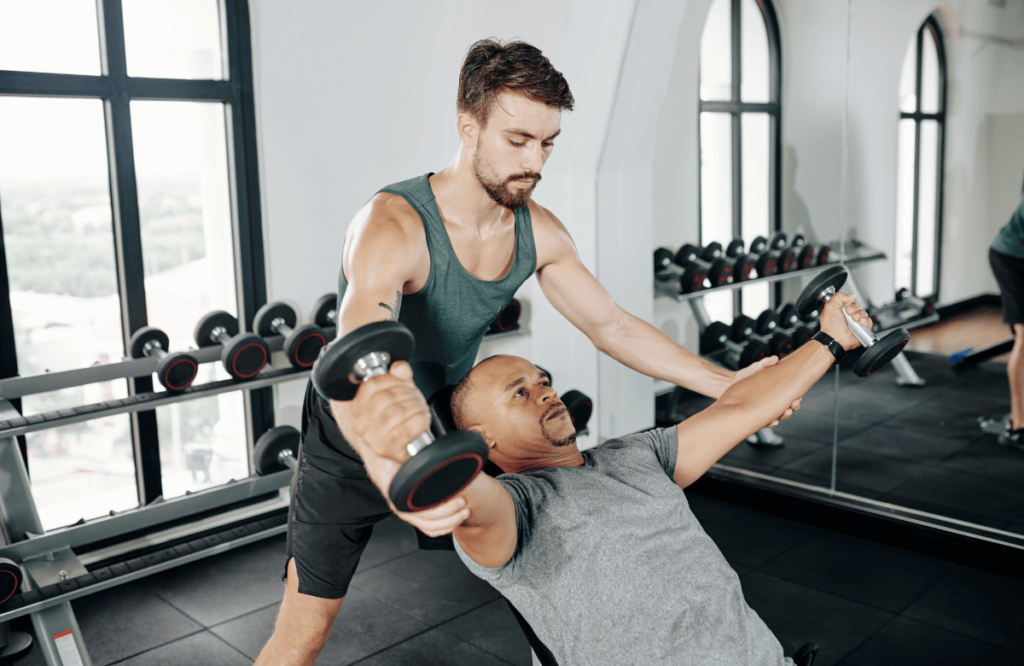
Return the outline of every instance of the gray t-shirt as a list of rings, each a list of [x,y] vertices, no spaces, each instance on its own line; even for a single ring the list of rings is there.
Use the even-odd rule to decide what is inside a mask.
[[[519,543],[511,560],[497,570],[478,565],[456,544],[457,553],[474,574],[488,581],[517,608],[562,666],[623,664],[722,665],[779,666],[785,662],[781,645],[761,619],[745,602],[738,576],[691,512],[682,489],[671,479],[677,456],[677,431],[675,427],[612,440],[583,454],[583,467],[557,467],[497,477],[514,499]]]

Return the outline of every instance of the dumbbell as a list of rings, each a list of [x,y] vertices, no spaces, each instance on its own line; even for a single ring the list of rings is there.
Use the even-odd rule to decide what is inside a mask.
[[[285,335],[283,347],[286,356],[293,367],[303,369],[312,367],[322,349],[326,344],[326,337],[321,327],[315,324],[306,324],[297,326],[297,316],[295,310],[288,304],[281,302],[264,304],[254,315],[253,325],[254,333],[264,338],[274,335]]]
[[[146,326],[135,331],[129,341],[129,355],[134,359],[149,357],[159,360],[156,372],[158,380],[169,391],[180,391],[189,387],[195,379],[198,369],[198,362],[194,356],[184,352],[168,353],[169,343],[168,335],[158,328]]]
[[[861,377],[869,376],[884,367],[901,352],[909,341],[909,332],[902,328],[895,329],[880,339],[868,329],[854,321],[842,308],[849,329],[854,334],[864,347],[864,351],[854,366],[854,373]],[[835,294],[848,278],[846,267],[836,266],[825,270],[815,277],[801,293],[795,304],[798,314],[804,318],[816,311],[820,313],[821,309]]]
[[[759,277],[767,277],[779,272],[778,268],[779,252],[768,247],[768,241],[763,237],[758,235],[750,245],[750,252],[758,257],[755,266]]]
[[[818,258],[821,246],[807,243],[801,234],[796,234],[792,239],[790,247],[794,249],[796,253],[796,269],[802,269],[810,268],[818,265]]]
[[[829,262],[830,256],[830,246],[824,244],[820,246],[819,245],[817,261],[817,265],[822,265]]]
[[[416,512],[431,508],[455,495],[468,485],[483,468],[488,458],[488,448],[482,436],[474,431],[457,431],[435,440],[428,428],[405,447],[409,456],[391,482],[388,494],[392,502],[399,510]],[[397,361],[408,361],[414,350],[414,337],[407,327],[395,320],[368,324],[356,329],[327,346],[313,368],[312,381],[315,389],[326,399],[346,401],[354,398],[361,383],[379,375],[387,374],[391,364]]]
[[[707,270],[707,278],[711,287],[717,287],[729,284],[733,281],[733,262],[723,255],[721,243],[713,242],[703,247],[688,244],[684,244],[675,255],[674,262],[678,265],[684,267],[695,264]]]
[[[560,400],[566,408],[577,433],[585,430],[593,410],[593,402],[588,396],[577,390],[569,390],[564,395],[560,396]]]
[[[19,631],[10,631],[10,626],[6,623],[0,623],[0,664],[14,663],[29,653],[34,643],[32,635]],[[4,604],[16,596],[19,592],[23,578],[22,569],[13,561],[6,558],[0,558],[0,613],[4,612]]]
[[[680,293],[690,293],[701,290],[707,277],[707,267],[702,265],[698,262],[691,263],[686,266],[680,266],[674,262],[674,253],[668,249],[663,247],[655,250],[654,257],[655,279],[662,282],[672,282],[678,289]]]
[[[756,320],[744,315],[739,315],[734,321],[731,327],[731,337],[734,342],[755,341],[768,345],[768,355],[775,355],[781,359],[793,352],[794,346],[792,338],[786,334],[777,330],[777,322],[774,312],[767,310],[760,314]]]
[[[300,435],[298,430],[290,426],[279,426],[269,430],[257,440],[253,453],[253,461],[257,475],[264,476],[287,469],[295,470],[297,466],[297,457],[299,449]]]
[[[487,332],[492,333],[506,332],[512,330],[517,326],[521,313],[521,305],[517,299],[513,298],[502,310],[490,325]]]
[[[809,340],[814,334],[814,328],[801,320],[794,304],[790,303],[782,306],[778,311],[779,329],[789,335],[793,340],[794,348],[799,348]]]
[[[727,350],[722,361],[733,370],[739,370],[765,358],[769,353],[769,348],[767,344],[754,340],[749,340],[742,344],[735,342],[731,339],[731,327],[723,322],[714,321],[701,333],[700,344],[700,350],[702,354],[709,354],[721,349]]]
[[[733,259],[733,282],[739,282],[749,280],[752,272],[756,270],[758,257],[754,254],[748,253],[744,250],[745,245],[743,239],[733,239],[726,248],[726,256]]]
[[[237,318],[224,311],[213,311],[203,316],[196,325],[193,335],[197,344],[201,348],[219,344],[223,346],[221,360],[228,373],[236,379],[249,379],[259,373],[269,359],[270,351],[265,341],[256,334],[244,332],[240,333]]]
[[[786,273],[795,269],[797,265],[798,250],[792,246],[787,246],[787,235],[782,232],[776,232],[768,242],[768,247],[773,250],[778,252],[779,256],[776,266],[776,272],[781,273]]]
[[[313,306],[311,314],[311,322],[316,325],[325,328],[336,326],[337,312],[337,293],[327,293],[317,299]]]

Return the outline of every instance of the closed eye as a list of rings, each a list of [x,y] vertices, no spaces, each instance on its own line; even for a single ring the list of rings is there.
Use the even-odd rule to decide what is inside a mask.
[[[511,141],[510,139],[510,143],[514,146],[517,147],[521,147],[525,145],[525,142],[519,142]]]

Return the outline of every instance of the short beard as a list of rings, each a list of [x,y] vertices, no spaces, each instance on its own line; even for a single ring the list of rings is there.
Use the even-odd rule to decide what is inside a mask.
[[[478,150],[473,157],[472,164],[473,172],[482,187],[494,202],[503,207],[512,210],[524,207],[529,203],[533,191],[542,176],[538,173],[526,172],[512,175],[504,180],[497,176],[491,164],[482,157]],[[507,186],[511,183],[523,180],[533,180],[533,184],[529,189],[514,191]]]
[[[545,412],[540,421],[543,436],[555,447],[564,447],[575,443],[577,438],[575,433],[562,439],[556,439],[547,431],[547,420],[551,413],[557,409],[565,407],[560,403],[553,406]]]

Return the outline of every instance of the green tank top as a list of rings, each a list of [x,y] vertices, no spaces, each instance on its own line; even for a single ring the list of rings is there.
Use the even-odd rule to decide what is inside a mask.
[[[1013,257],[1024,259],[1024,198],[1011,217],[1010,221],[1001,229],[992,245],[994,250]]]
[[[415,348],[411,361],[416,384],[428,399],[437,389],[456,383],[472,369],[484,334],[499,313],[512,299],[516,291],[536,270],[536,254],[529,208],[524,207],[514,211],[516,240],[513,263],[507,274],[499,280],[487,281],[476,278],[463,267],[456,255],[436,204],[428,174],[384,187],[379,191],[402,196],[419,215],[423,223],[430,256],[430,271],[425,285],[416,293],[403,296],[398,320],[409,328],[415,337]],[[343,268],[339,273],[339,307],[348,286]]]

